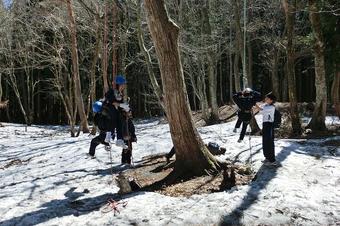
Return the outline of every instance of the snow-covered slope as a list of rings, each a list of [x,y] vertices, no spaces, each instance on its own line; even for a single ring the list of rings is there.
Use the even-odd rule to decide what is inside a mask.
[[[120,213],[115,216],[113,212],[105,213],[98,208],[106,203],[109,198],[114,197],[118,189],[112,181],[109,155],[100,145],[96,152],[97,159],[87,159],[85,155],[88,151],[91,136],[83,135],[77,138],[70,138],[64,127],[45,127],[35,126],[29,127],[27,133],[22,125],[8,124],[0,129],[0,225],[149,225],[216,225],[222,223],[253,225],[340,225],[340,147],[328,146],[327,140],[339,140],[340,137],[317,140],[276,140],[277,159],[283,165],[278,168],[263,167],[261,163],[262,158],[261,137],[251,137],[253,168],[259,171],[258,179],[249,185],[234,188],[228,191],[204,195],[196,195],[189,198],[173,198],[150,192],[142,192],[123,197],[127,203],[126,207],[119,206]],[[164,153],[171,149],[171,142],[168,125],[158,124],[158,120],[140,121],[137,127],[138,142],[134,150],[134,161],[136,162],[146,155]],[[206,142],[213,141],[227,148],[227,153],[219,158],[245,162],[250,159],[249,142],[248,136],[242,144],[237,143],[238,135],[232,132],[234,122],[198,129]],[[120,165],[120,150],[114,146],[112,153],[114,163],[113,172],[116,173],[123,169]],[[329,118],[328,123],[340,123]]]

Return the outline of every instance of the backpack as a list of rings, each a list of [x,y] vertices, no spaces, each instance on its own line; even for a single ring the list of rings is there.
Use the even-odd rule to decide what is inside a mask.
[[[112,129],[112,123],[113,125],[111,118],[112,120],[112,114],[107,106],[103,106],[100,112],[95,113],[94,118],[94,124],[100,129],[98,130],[105,131],[111,131]]]
[[[273,121],[274,128],[280,128],[282,120],[282,114],[276,109],[275,108],[274,117],[274,123]]]
[[[103,114],[102,116],[101,112],[97,113],[94,115],[93,121],[94,119],[94,124],[100,129],[98,130],[102,130],[100,131],[104,130],[103,125],[104,125]]]

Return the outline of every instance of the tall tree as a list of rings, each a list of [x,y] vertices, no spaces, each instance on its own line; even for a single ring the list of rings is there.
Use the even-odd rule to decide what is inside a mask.
[[[104,16],[104,20],[103,39],[103,51],[102,64],[102,68],[103,82],[104,88],[103,92],[105,93],[109,90],[108,79],[108,75],[107,71],[108,67],[108,34],[109,30],[108,25],[108,12],[109,8],[108,4],[108,0],[105,0]]]
[[[189,174],[200,175],[204,174],[208,170],[216,171],[218,167],[218,163],[205,146],[196,129],[193,122],[189,105],[188,98],[183,73],[178,44],[179,28],[168,16],[163,0],[145,0],[145,8],[147,12],[147,17],[149,29],[154,43],[160,67],[168,119],[173,143],[176,150],[176,155],[175,172],[184,172]]]
[[[216,64],[213,57],[214,54],[212,48],[208,48],[206,52],[207,68],[208,79],[209,85],[209,99],[211,110],[209,121],[213,123],[219,120],[218,112],[217,93],[217,77],[216,70],[215,66]],[[212,30],[211,26],[209,13],[210,9],[209,5],[209,1],[204,1],[204,4],[201,9],[202,13],[201,12],[202,20],[202,29],[203,34],[207,36],[209,41],[212,34]]]
[[[327,91],[325,69],[325,63],[324,54],[325,45],[322,30],[321,20],[320,15],[320,11],[318,7],[318,2],[320,1],[314,0],[308,0],[309,8],[309,19],[311,23],[314,39],[314,45],[313,49],[315,69],[315,77],[316,99],[315,108],[310,122],[307,127],[313,130],[319,130],[321,131],[326,130],[325,119],[326,115],[327,99]]]
[[[163,95],[162,90],[159,84],[155,74],[153,70],[152,63],[152,58],[149,51],[146,47],[145,45],[142,27],[142,0],[138,0],[137,4],[137,31],[138,41],[139,47],[143,55],[147,69],[149,79],[151,83],[151,86],[155,94],[160,105],[163,109],[165,112],[166,108],[163,101]]]
[[[68,14],[70,27],[72,52],[71,50],[72,59],[73,79],[74,77],[75,93],[76,103],[81,122],[82,131],[85,133],[89,132],[88,124],[83,100],[81,89],[81,85],[79,71],[79,66],[77,40],[76,24],[72,5],[72,0],[66,0]]]
[[[241,0],[232,0],[232,2],[234,9],[235,30],[236,38],[236,42],[237,50],[239,54],[238,56],[241,56],[243,72],[242,80],[243,84],[243,87],[252,87],[252,80],[251,75],[252,74],[248,73],[249,68],[247,68],[246,57],[246,52],[245,50],[246,46],[244,42],[244,34],[246,34],[246,32],[242,32],[241,19],[241,13],[240,15],[241,9]],[[243,27],[244,31],[246,30],[246,27]],[[241,90],[236,90],[239,91]]]
[[[334,108],[337,116],[340,118],[340,71],[336,71],[334,75],[334,78],[332,86],[332,99]]]
[[[285,14],[286,38],[286,51],[287,59],[286,68],[288,83],[288,89],[290,105],[290,111],[291,123],[293,135],[301,135],[301,124],[299,116],[298,108],[297,103],[296,82],[295,71],[295,57],[294,36],[295,12],[296,0],[291,1],[289,0],[282,0],[282,3]]]

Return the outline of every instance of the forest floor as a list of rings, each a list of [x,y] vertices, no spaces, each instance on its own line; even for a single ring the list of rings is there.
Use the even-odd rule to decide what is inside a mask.
[[[258,174],[255,180],[245,185],[238,185],[230,189],[208,194],[184,194],[171,196],[158,192],[137,192],[123,196],[117,195],[118,189],[114,177],[130,168],[120,164],[120,150],[114,146],[112,151],[113,161],[112,170],[108,152],[100,145],[97,150],[95,160],[86,157],[92,136],[85,135],[75,138],[70,137],[66,127],[54,126],[30,126],[26,132],[23,125],[4,123],[5,127],[0,128],[0,222],[0,226],[17,225],[218,225],[280,225],[340,225],[340,136],[327,137],[316,139],[276,139],[276,156],[281,165],[278,169],[262,166],[261,136],[251,136],[252,151],[250,156],[248,136],[242,143],[237,143],[238,135],[232,132],[235,121],[227,123],[199,128],[200,133],[205,142],[215,142],[228,149],[224,155],[218,156],[219,160],[227,160],[241,165],[252,160],[252,168]],[[168,152],[172,146],[168,125],[157,119],[139,120],[136,126],[138,139],[133,153],[135,167],[147,160],[146,156],[156,156]],[[327,125],[332,126],[340,126],[340,121],[332,117],[327,117]],[[118,200],[110,205],[120,212],[115,211],[106,205],[109,199]],[[158,164],[164,164],[164,159],[158,158]]]

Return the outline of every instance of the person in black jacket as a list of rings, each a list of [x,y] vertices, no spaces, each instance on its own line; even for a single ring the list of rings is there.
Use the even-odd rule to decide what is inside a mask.
[[[127,148],[123,148],[122,153],[121,163],[124,164],[131,164],[132,152],[132,144],[133,142],[137,142],[137,138],[135,132],[135,127],[132,120],[132,113],[131,111],[129,112],[125,112],[123,115],[123,131],[125,146],[126,144]]]
[[[254,91],[250,88],[246,88],[246,89],[233,95],[233,99],[239,109],[238,115],[238,119],[235,126],[234,131],[235,132],[237,132],[237,129],[240,128],[240,127],[242,123],[242,128],[238,142],[240,143],[243,140],[246,133],[247,127],[252,117],[252,109],[256,104],[258,102],[262,100],[261,95],[259,92]]]
[[[128,104],[124,103],[123,94],[125,87],[126,81],[124,77],[117,75],[115,81],[115,87],[109,89],[109,91],[105,93],[105,96],[101,113],[95,116],[101,117],[100,122],[100,135],[92,139],[89,151],[89,155],[94,158],[96,147],[100,144],[104,144],[109,150],[111,139],[114,140],[116,130],[117,136],[116,145],[127,149],[127,146],[124,142],[123,138],[122,125],[123,127],[121,112],[123,111],[127,112],[130,111]]]

